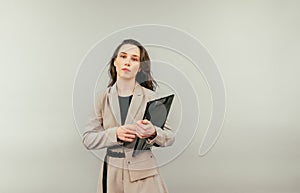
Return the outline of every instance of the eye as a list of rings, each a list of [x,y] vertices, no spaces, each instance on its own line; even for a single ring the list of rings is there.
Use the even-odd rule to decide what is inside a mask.
[[[138,61],[138,58],[134,58],[131,60],[135,61]]]
[[[122,55],[119,57],[123,58],[126,58],[126,55]]]

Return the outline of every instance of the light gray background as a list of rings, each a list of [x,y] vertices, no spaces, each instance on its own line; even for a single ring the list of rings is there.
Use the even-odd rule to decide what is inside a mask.
[[[72,88],[77,68],[83,57],[96,42],[115,30],[133,25],[152,23],[169,25],[183,29],[195,36],[207,47],[219,66],[226,85],[227,97],[227,112],[221,136],[214,148],[204,157],[197,157],[198,150],[209,116],[205,114],[200,124],[201,128],[189,148],[179,157],[168,165],[161,168],[161,173],[171,192],[181,192],[230,193],[236,192],[293,193],[300,192],[300,138],[299,123],[300,107],[298,99],[300,94],[299,87],[300,14],[300,1],[216,1],[103,1],[89,0],[49,1],[1,1],[0,12],[0,60],[1,64],[0,79],[1,98],[0,147],[1,152],[0,173],[0,192],[15,193],[58,193],[62,192],[83,193],[92,193],[96,190],[100,161],[86,150],[81,143],[81,139],[74,125],[72,107]],[[210,110],[209,105],[202,104],[202,111]],[[206,101],[209,97],[203,92],[202,100]]]

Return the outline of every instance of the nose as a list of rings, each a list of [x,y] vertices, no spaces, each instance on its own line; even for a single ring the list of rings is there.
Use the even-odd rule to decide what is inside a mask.
[[[129,67],[130,65],[130,60],[131,59],[127,58],[124,65]]]

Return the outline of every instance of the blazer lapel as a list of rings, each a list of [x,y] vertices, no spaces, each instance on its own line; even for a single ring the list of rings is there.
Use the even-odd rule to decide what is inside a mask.
[[[124,124],[132,124],[135,120],[135,118],[140,107],[142,103],[143,99],[143,91],[141,86],[137,83],[136,83],[133,95],[128,111],[126,119]],[[109,104],[109,105],[111,108],[113,114],[118,124],[121,125],[121,119],[119,102],[117,90],[116,85],[115,83],[111,88],[108,94]]]
[[[118,95],[116,87],[116,84],[114,84],[111,88],[109,94],[108,93],[109,97],[108,95],[109,101],[109,105],[111,108],[113,114],[118,124],[121,125],[121,120],[120,109]]]

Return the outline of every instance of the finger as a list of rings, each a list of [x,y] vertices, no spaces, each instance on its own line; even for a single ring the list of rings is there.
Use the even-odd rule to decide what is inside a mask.
[[[149,124],[149,121],[146,119],[145,119],[141,121],[143,122],[141,123],[145,124]]]
[[[123,133],[126,134],[133,134],[133,135],[137,132],[132,130],[127,130]]]
[[[147,134],[147,131],[143,130],[139,130],[139,132],[138,133],[141,138],[146,138]]]
[[[129,142],[133,139],[124,137],[123,140],[123,141],[128,142]]]
[[[129,142],[133,142],[135,140],[131,138],[126,138],[126,141]]]
[[[124,137],[127,138],[135,139],[136,135],[134,134],[124,134]]]
[[[127,141],[134,141],[137,136],[136,134],[132,135],[124,135]]]
[[[130,124],[131,125],[127,125],[127,130],[135,131],[136,129],[136,125]]]
[[[138,125],[137,124],[136,131],[143,132],[145,129],[143,125]]]
[[[142,120],[139,120],[135,122],[138,124],[142,124]]]
[[[137,136],[142,139],[143,138],[145,137],[141,134],[139,133],[136,133]]]
[[[124,132],[134,132],[136,130],[136,126],[130,125],[125,125],[123,126]]]
[[[147,122],[146,120],[140,120],[136,122],[136,123],[140,125],[144,125],[148,123]]]
[[[142,120],[140,120],[136,122],[136,124],[141,125],[146,125],[150,123],[151,122],[146,119]]]
[[[137,125],[137,129],[147,130],[145,129],[147,129],[147,125],[138,123]]]
[[[136,135],[140,138],[142,138],[143,134],[142,130],[141,129],[137,129],[136,131]]]
[[[147,133],[148,132],[142,129],[138,130],[137,132],[141,138],[145,138],[145,136]]]

